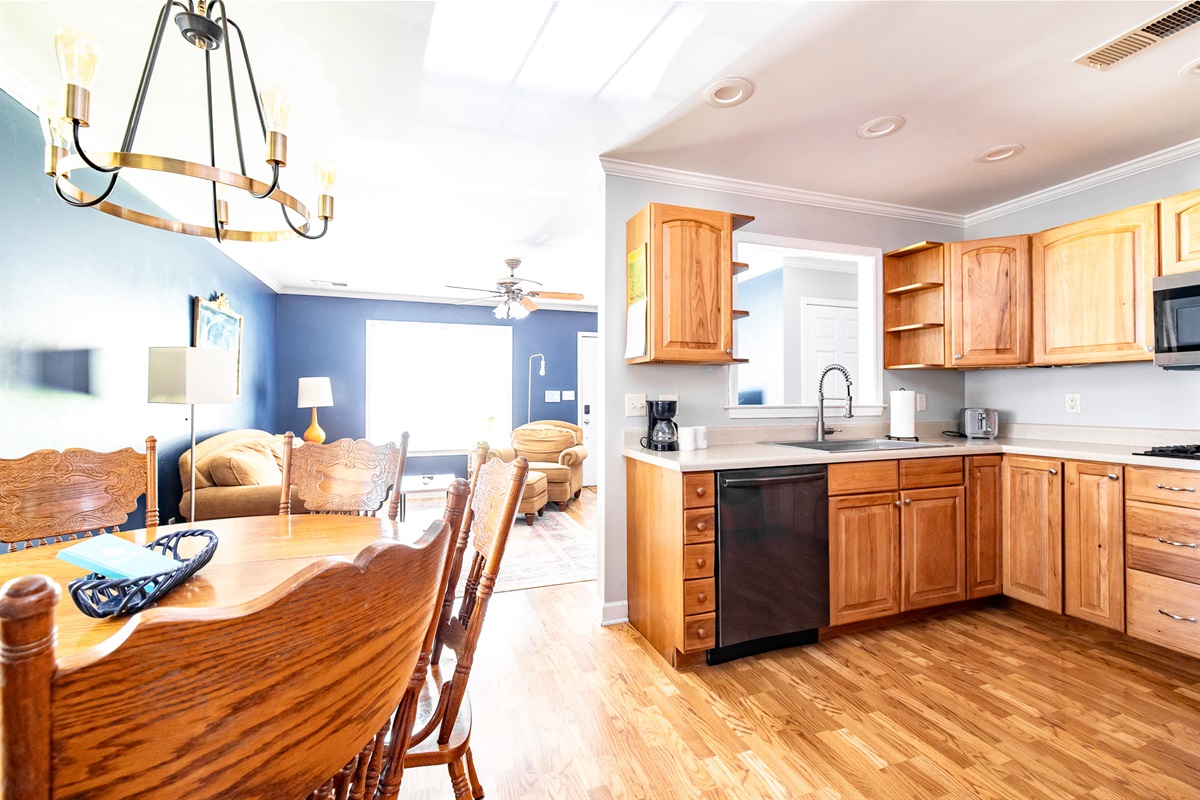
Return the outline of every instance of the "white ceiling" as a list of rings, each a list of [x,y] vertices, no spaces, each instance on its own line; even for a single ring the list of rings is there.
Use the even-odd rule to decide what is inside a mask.
[[[970,214],[1200,137],[1200,77],[1178,74],[1200,55],[1200,24],[1102,73],[1072,63],[1072,59],[1176,5],[1160,0],[1037,2],[507,2],[275,2],[228,0],[229,15],[244,31],[258,83],[282,85],[294,103],[283,187],[314,208],[313,160],[328,153],[340,164],[335,222],[321,241],[220,245],[225,252],[282,291],[317,292],[313,279],[346,282],[352,294],[465,298],[444,283],[486,287],[504,274],[503,258],[522,257],[521,273],[555,291],[582,291],[587,305],[598,301],[602,269],[603,175],[599,157],[958,215]],[[52,41],[56,28],[78,27],[100,43],[103,52],[85,144],[97,151],[121,138],[160,2],[27,2],[0,0],[0,86],[28,105],[61,95]],[[202,58],[170,26],[134,150],[207,161]],[[208,221],[205,187],[142,173],[137,186],[182,220]],[[704,105],[700,94],[713,79],[747,77],[758,90],[745,105],[719,110]],[[893,137],[863,141],[854,132],[871,118],[895,114],[908,121]],[[279,211],[244,202],[233,206],[234,218],[279,228]],[[1027,149],[1015,159],[985,165],[973,160],[983,150],[1014,142]],[[261,144],[246,136],[249,173],[265,178]],[[228,133],[218,145],[218,160],[236,166]]]

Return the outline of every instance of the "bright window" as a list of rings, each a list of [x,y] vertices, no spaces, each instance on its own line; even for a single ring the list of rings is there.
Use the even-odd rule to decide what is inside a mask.
[[[398,441],[403,430],[410,433],[409,453],[416,454],[464,453],[480,440],[506,444],[511,433],[512,409],[512,330],[507,326],[367,320],[366,337],[366,437],[373,441]]]

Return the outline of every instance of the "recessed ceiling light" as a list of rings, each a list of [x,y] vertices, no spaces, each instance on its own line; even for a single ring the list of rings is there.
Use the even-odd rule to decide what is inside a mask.
[[[1200,77],[1200,59],[1197,59],[1190,62],[1180,69],[1179,74],[1180,77]]]
[[[1023,145],[1019,144],[1009,144],[992,148],[981,153],[974,157],[976,161],[982,163],[988,163],[1000,161],[1010,158],[1019,154],[1025,149]]]
[[[858,129],[857,134],[860,138],[869,139],[880,138],[894,133],[904,126],[905,118],[898,116],[884,116],[870,121],[864,124]]]
[[[714,108],[726,108],[738,105],[746,101],[754,93],[754,85],[748,80],[741,78],[726,78],[713,83],[706,88],[703,96],[706,103]]]

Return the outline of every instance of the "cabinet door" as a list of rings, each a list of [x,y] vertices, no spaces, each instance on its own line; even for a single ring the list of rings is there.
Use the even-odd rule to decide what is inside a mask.
[[[831,625],[840,624],[896,614],[900,609],[899,582],[900,551],[899,528],[899,499],[896,492],[833,498],[829,504]]]
[[[1005,366],[1029,364],[1031,357],[1029,236],[1014,236],[949,244],[950,307],[947,314],[951,324],[951,355],[947,367]]]
[[[732,360],[732,236],[730,214],[654,203],[651,207],[651,260],[655,268],[651,315],[654,354],[657,360],[707,362]]]
[[[1001,554],[1001,531],[1002,527],[1001,504],[1001,456],[968,456],[966,464],[966,591],[969,599],[1002,593]]]
[[[901,492],[902,596],[902,611],[965,600],[965,569],[964,488],[959,486]]]
[[[1055,460],[1007,456],[1003,458],[1004,468],[1003,497],[1003,591],[1005,595],[1057,613],[1062,613],[1062,487],[1061,462]]]
[[[1064,504],[1064,609],[1066,614],[1079,617],[1123,632],[1125,627],[1123,520],[1123,469],[1120,465],[1069,461],[1064,464],[1065,483]]]
[[[1200,269],[1200,189],[1162,200],[1160,210],[1161,240],[1161,274],[1166,275]]]
[[[1148,204],[1034,234],[1032,252],[1034,364],[1068,364],[1152,359],[1153,328],[1151,282],[1158,270],[1158,204]]]

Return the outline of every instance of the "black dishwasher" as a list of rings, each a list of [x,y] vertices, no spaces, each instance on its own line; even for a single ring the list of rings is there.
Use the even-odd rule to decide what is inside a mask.
[[[828,490],[825,464],[717,472],[717,614],[716,647],[706,653],[709,665],[773,649],[816,642],[818,627],[829,625],[829,577]]]

